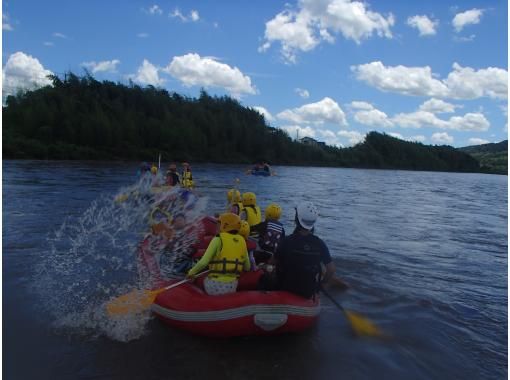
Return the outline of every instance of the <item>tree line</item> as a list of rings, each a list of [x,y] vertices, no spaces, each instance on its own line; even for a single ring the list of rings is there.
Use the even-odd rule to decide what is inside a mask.
[[[131,82],[127,85],[108,81],[98,81],[88,73],[80,77],[70,72],[63,77],[51,76],[53,85],[7,97],[3,109],[3,158],[95,160],[143,160],[152,161],[161,153],[164,160],[228,163],[247,163],[262,160],[275,164],[446,171],[479,171],[479,163],[469,155],[448,146],[427,146],[420,143],[403,141],[381,133],[369,132],[364,142],[349,148],[305,144],[294,140],[283,130],[269,126],[262,115],[255,110],[241,105],[237,100],[227,96],[211,96],[203,89],[198,98],[192,98],[152,86],[142,87]]]

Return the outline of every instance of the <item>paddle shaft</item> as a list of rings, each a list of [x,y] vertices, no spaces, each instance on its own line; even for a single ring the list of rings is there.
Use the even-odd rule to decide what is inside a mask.
[[[345,314],[346,314],[346,312],[344,308],[326,291],[322,286],[320,289],[325,296],[341,311]]]

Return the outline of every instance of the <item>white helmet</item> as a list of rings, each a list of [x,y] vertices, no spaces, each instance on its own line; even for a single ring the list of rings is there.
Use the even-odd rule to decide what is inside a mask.
[[[300,225],[304,228],[308,230],[312,229],[319,215],[318,210],[312,202],[304,202],[296,208],[297,218]]]

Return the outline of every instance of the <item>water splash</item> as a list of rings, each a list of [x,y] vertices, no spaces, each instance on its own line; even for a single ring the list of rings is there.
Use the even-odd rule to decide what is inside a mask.
[[[114,197],[103,196],[93,201],[88,209],[78,218],[68,217],[57,230],[50,234],[47,239],[49,247],[37,269],[37,286],[33,288],[44,300],[46,311],[54,317],[54,325],[60,329],[93,337],[106,336],[119,341],[127,341],[141,337],[146,333],[147,323],[150,318],[150,311],[111,320],[106,314],[104,305],[113,298],[137,288],[141,289],[150,287],[147,279],[140,275],[137,260],[137,251],[141,240],[150,233],[149,222],[152,210],[158,208],[165,211],[170,217],[180,214],[185,215],[186,225],[194,225],[203,217],[207,203],[207,198],[199,198],[189,191],[162,187],[152,188],[151,177],[144,177],[137,184],[123,189]],[[172,252],[189,251],[194,241],[192,236],[182,236],[172,246]]]

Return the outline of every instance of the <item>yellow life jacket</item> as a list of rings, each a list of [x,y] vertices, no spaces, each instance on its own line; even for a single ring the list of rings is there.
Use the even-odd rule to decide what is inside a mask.
[[[246,213],[246,217],[247,221],[250,226],[251,227],[260,223],[261,223],[261,211],[259,206],[246,206],[245,205],[244,210]]]
[[[209,263],[210,274],[215,275],[226,275],[229,277],[238,277],[242,271],[247,254],[247,248],[245,240],[240,234],[220,233],[219,236],[221,240],[221,249],[212,259]]]
[[[182,186],[186,188],[192,188],[194,184],[193,181],[192,176],[192,172],[190,171],[184,171],[182,174]]]

